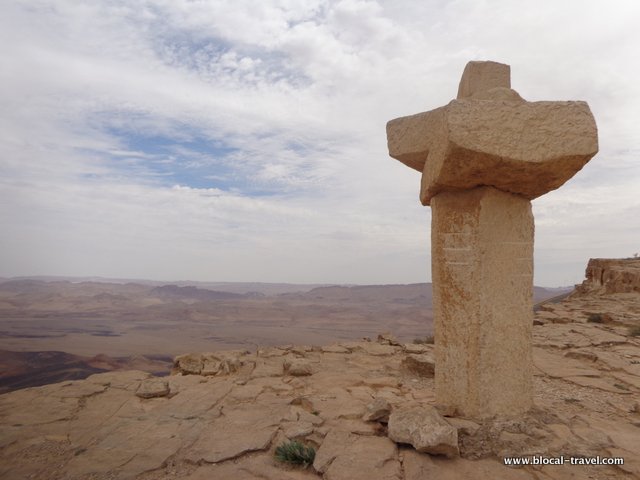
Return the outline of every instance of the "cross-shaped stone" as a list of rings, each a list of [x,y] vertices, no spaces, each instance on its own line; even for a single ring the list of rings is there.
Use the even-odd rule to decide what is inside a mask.
[[[495,62],[469,62],[463,73],[456,100],[435,110],[393,120],[387,124],[389,155],[422,173],[420,197],[422,204],[432,206],[431,243],[436,370],[435,375],[436,402],[461,414],[474,417],[521,414],[532,406],[532,342],[533,246],[534,226],[530,200],[561,186],[586,164],[598,151],[597,129],[588,105],[580,101],[556,102],[526,102],[510,86],[510,66]]]

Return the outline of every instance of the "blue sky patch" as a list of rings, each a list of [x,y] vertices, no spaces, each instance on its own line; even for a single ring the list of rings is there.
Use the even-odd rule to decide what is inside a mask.
[[[222,143],[196,134],[190,134],[181,129],[180,139],[158,134],[145,135],[121,129],[110,129],[109,133],[117,138],[121,148],[109,152],[110,166],[116,169],[119,173],[166,186],[181,185],[196,188],[217,188],[223,190],[241,191],[245,187],[246,179],[241,178],[229,163],[229,156],[239,151]]]

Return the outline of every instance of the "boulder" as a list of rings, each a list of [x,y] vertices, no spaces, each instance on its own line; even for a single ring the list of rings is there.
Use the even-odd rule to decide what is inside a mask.
[[[186,354],[175,357],[174,362],[174,370],[179,373],[186,374],[194,374],[198,375],[202,372],[203,364],[203,359],[201,354],[193,354],[189,353],[191,354]]]
[[[285,362],[284,365],[285,372],[289,375],[294,376],[308,376],[313,374],[311,363],[309,361],[302,359],[293,359],[293,360]]]
[[[136,396],[146,399],[150,398],[167,396],[170,392],[168,381],[164,379],[158,378],[150,378],[142,381],[136,391]]]
[[[373,402],[367,405],[367,409],[366,413],[362,417],[364,421],[379,421],[384,423],[388,422],[389,417],[391,409],[389,402],[383,398],[377,397]]]
[[[435,369],[435,362],[431,354],[426,353],[424,354],[409,354],[402,360],[401,366],[411,372],[421,377],[434,377]]]
[[[393,410],[390,415],[388,426],[388,435],[390,439],[397,443],[410,444],[419,452],[455,457],[459,455],[458,438],[457,429],[453,427],[439,414],[434,407],[426,406],[411,406]]]

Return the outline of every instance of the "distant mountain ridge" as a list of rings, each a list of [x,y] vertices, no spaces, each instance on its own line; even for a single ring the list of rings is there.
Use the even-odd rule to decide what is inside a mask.
[[[228,292],[203,289],[192,286],[163,285],[165,286],[156,287],[151,290],[151,295],[157,297],[165,299],[186,299],[202,301],[235,299],[240,299],[249,296],[256,296],[249,294],[243,294]]]
[[[341,301],[352,300],[363,300],[368,299],[380,302],[400,302],[413,301],[419,304],[427,304],[431,306],[433,297],[432,292],[432,283],[417,283],[415,284],[363,285],[345,286],[335,285],[315,288],[305,293],[291,294],[301,298]],[[573,287],[557,288],[547,288],[534,286],[533,297],[534,303],[572,291]]]

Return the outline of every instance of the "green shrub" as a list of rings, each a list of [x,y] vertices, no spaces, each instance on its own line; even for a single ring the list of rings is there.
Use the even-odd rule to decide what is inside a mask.
[[[603,323],[603,318],[602,314],[597,313],[593,313],[589,315],[587,321],[590,323]]]
[[[630,327],[628,332],[629,334],[629,336],[638,337],[640,336],[640,326],[632,326],[634,327]]]
[[[434,344],[434,336],[432,335],[426,335],[428,336],[415,338],[413,341],[414,344]]]
[[[312,447],[308,447],[296,440],[285,442],[276,448],[275,453],[276,459],[281,462],[297,465],[301,465],[305,468],[313,464],[315,457],[315,449]]]

